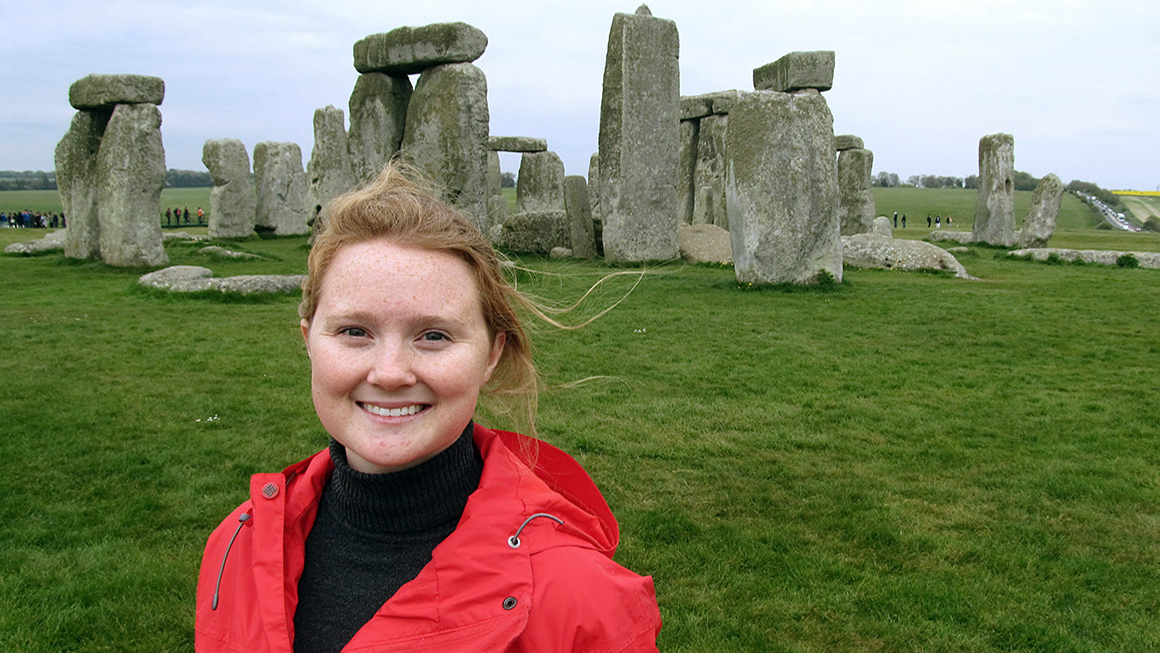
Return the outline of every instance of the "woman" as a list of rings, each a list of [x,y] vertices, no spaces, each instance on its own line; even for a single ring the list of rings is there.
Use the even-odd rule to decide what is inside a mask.
[[[250,496],[209,537],[199,580],[196,626],[196,650],[301,653],[320,651],[654,651],[660,620],[651,578],[636,575],[610,560],[618,541],[618,526],[601,494],[577,462],[558,449],[525,436],[481,427],[472,421],[480,393],[506,400],[533,420],[536,377],[526,336],[511,305],[524,299],[504,280],[496,253],[468,220],[390,167],[368,187],[334,200],[312,249],[300,309],[301,327],[312,369],[312,394],[318,418],[332,439],[329,448],[279,473],[253,476]]]

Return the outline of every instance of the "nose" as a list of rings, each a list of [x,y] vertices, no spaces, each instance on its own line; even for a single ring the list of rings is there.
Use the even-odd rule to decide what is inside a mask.
[[[403,343],[381,341],[375,345],[367,378],[368,383],[389,390],[407,387],[415,384],[417,379],[414,368],[414,361],[415,352]]]

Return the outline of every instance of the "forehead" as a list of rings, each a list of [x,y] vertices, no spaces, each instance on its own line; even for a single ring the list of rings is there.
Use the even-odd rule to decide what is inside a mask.
[[[397,306],[401,304],[412,304],[432,310],[460,311],[481,304],[476,282],[470,266],[458,256],[450,252],[399,244],[383,238],[344,245],[338,249],[324,273],[320,287],[319,307],[341,307],[354,310],[368,310],[380,305]]]

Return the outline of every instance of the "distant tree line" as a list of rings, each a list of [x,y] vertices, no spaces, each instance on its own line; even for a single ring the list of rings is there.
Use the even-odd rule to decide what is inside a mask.
[[[0,171],[0,191],[23,190],[58,190],[55,171]],[[212,177],[208,171],[201,171],[169,169],[166,174],[166,186],[174,188],[209,187],[213,185]]]
[[[974,174],[963,177],[932,175],[912,175],[906,178],[905,183],[900,182],[899,174],[882,171],[872,178],[871,185],[877,187],[896,187],[901,185],[912,186],[918,188],[954,188],[979,189],[980,177]],[[1034,190],[1041,180],[1028,173],[1016,170],[1013,176],[1014,190]]]
[[[31,171],[0,171],[0,191],[23,190],[57,190],[55,172]]]

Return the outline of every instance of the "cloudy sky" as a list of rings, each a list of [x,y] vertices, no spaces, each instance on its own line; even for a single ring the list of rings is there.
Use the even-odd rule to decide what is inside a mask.
[[[752,88],[752,69],[794,50],[836,50],[835,88],[825,94],[835,118],[835,132],[860,135],[875,154],[875,171],[963,176],[977,172],[977,142],[985,133],[1006,132],[1015,135],[1016,168],[1040,176],[1053,171],[1064,180],[1089,180],[1110,189],[1160,190],[1160,4],[1151,0],[776,0],[652,0],[653,15],[674,20],[680,32],[681,94]],[[603,66],[612,14],[635,11],[637,4],[591,0],[581,3],[544,0],[283,0],[279,2],[139,0],[0,0],[5,46],[0,59],[0,169],[52,169],[54,146],[67,129],[73,112],[66,99],[70,83],[90,73],[135,73],[161,76],[166,82],[162,129],[168,167],[201,170],[201,146],[208,138],[239,138],[250,148],[262,140],[298,142],[309,159],[314,109],[331,104],[345,110],[357,74],[352,65],[352,43],[369,34],[436,22],[463,21],[482,29],[489,37],[487,52],[476,62],[488,77],[492,134],[543,137],[564,160],[568,174],[584,174],[597,142]],[[504,155],[504,170],[518,170],[518,155]]]

